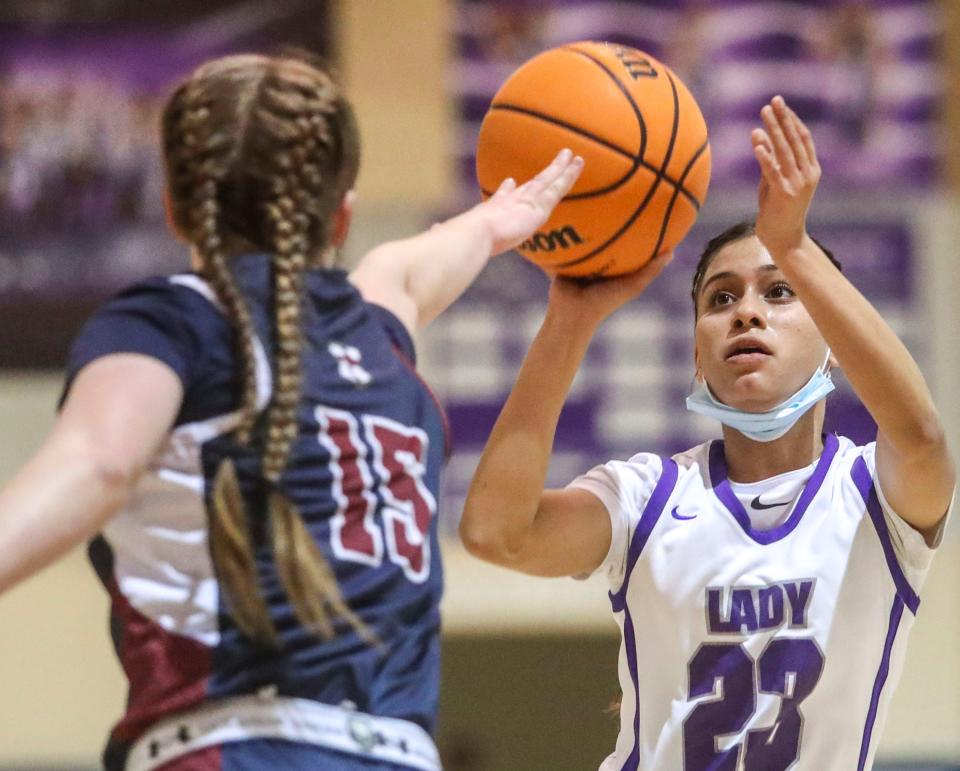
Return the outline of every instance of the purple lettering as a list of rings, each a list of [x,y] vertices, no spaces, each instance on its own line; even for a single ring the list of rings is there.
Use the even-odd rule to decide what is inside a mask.
[[[758,622],[754,599],[753,590],[748,588],[734,589],[732,593],[730,623],[736,631],[755,632],[758,627]]]
[[[811,597],[814,586],[814,580],[804,580],[797,582],[785,582],[783,586],[790,605],[791,615],[790,628],[803,628],[807,626],[807,607]]]
[[[739,631],[737,627],[732,626],[729,621],[729,618],[725,619],[721,617],[721,605],[723,589],[718,587],[708,587],[707,592],[708,626],[710,633],[729,633]]]
[[[779,627],[784,621],[784,608],[783,591],[779,585],[774,585],[769,587],[761,588],[758,593],[758,623],[760,629],[771,629]]]

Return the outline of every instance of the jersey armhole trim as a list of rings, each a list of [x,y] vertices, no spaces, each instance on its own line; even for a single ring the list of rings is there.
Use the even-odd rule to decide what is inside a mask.
[[[678,467],[675,461],[669,458],[664,460],[660,477],[642,513],[629,545],[626,567],[622,584],[616,592],[610,592],[609,596],[614,612],[620,612],[626,608],[626,592],[632,571],[675,488],[678,477]]]
[[[415,369],[417,357],[413,333],[399,317],[393,311],[378,303],[364,300],[368,308],[372,309],[380,325],[386,329],[389,335],[393,337],[393,333],[398,333],[399,339],[395,340],[395,347],[399,347]]]
[[[403,366],[418,380],[429,396],[439,413],[444,436],[444,462],[448,462],[453,452],[453,434],[448,414],[440,400],[432,388],[420,374],[416,368],[415,364],[398,345],[392,342],[391,347],[394,353]]]
[[[915,617],[920,606],[920,598],[909,582],[896,555],[885,518],[878,498],[875,481],[871,476],[865,461],[861,455],[854,462],[851,472],[852,479],[859,492],[879,538],[886,562],[894,582],[897,595]]]
[[[873,736],[873,731],[879,707],[879,701],[889,673],[892,652],[901,621],[904,605],[903,601],[898,594],[894,599],[888,625],[888,629],[880,662],[874,684],[861,742],[857,771],[864,771],[870,752]]]

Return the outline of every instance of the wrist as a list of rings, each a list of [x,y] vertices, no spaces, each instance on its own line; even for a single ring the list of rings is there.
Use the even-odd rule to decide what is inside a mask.
[[[446,230],[459,244],[469,244],[474,245],[485,254],[492,256],[495,238],[494,220],[485,209],[482,203],[459,214],[433,226],[430,230]]]
[[[761,242],[775,262],[779,265],[781,261],[792,258],[798,251],[803,250],[809,238],[804,227],[790,233],[778,233],[774,235],[763,232],[762,228],[758,228],[758,236]]]
[[[549,304],[541,328],[541,332],[565,341],[585,350],[589,345],[601,321],[584,314],[574,313],[569,313],[559,310]]]

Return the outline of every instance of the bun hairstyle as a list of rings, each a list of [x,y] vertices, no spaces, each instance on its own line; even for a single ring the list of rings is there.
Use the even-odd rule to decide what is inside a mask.
[[[173,224],[192,244],[201,263],[200,271],[215,291],[234,330],[242,385],[237,441],[249,446],[257,418],[254,331],[248,307],[227,265],[232,257],[247,251],[271,255],[274,321],[273,368],[275,389],[266,412],[264,438],[258,447],[268,502],[271,538],[279,575],[300,623],[327,638],[334,636],[333,618],[340,616],[372,643],[376,638],[344,602],[332,570],[310,535],[293,502],[282,491],[281,483],[292,444],[298,436],[297,414],[301,392],[303,274],[308,268],[329,266],[334,258],[329,238],[334,216],[356,179],[359,161],[359,139],[352,108],[331,75],[320,65],[296,54],[279,56],[237,55],[213,60],[202,65],[172,93],[162,117],[163,145]],[[266,648],[278,648],[278,635],[259,587],[248,518],[235,465],[229,458],[219,465],[208,510],[212,559],[234,620],[243,633]]]

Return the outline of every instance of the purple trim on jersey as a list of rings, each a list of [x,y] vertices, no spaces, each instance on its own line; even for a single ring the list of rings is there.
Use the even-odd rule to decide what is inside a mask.
[[[785,522],[779,526],[770,530],[758,530],[754,528],[742,504],[733,491],[729,482],[722,440],[714,440],[711,444],[709,454],[709,470],[711,482],[715,494],[749,537],[759,544],[766,545],[780,540],[788,535],[797,527],[809,505],[820,489],[839,446],[839,442],[836,435],[826,435],[823,451],[812,475],[806,483],[792,512]]]
[[[625,613],[624,624],[624,640],[629,670],[634,689],[636,699],[633,725],[634,735],[634,743],[630,754],[622,767],[621,771],[638,771],[639,767],[639,682],[635,635],[629,607],[624,606]]]
[[[875,680],[869,708],[865,723],[857,771],[861,771],[865,769],[881,694],[889,673],[890,660],[893,647],[903,613],[904,603],[898,595],[894,600],[890,615],[888,630],[880,663]]]
[[[626,608],[626,592],[631,573],[676,484],[678,476],[677,462],[667,458],[663,463],[661,475],[643,511],[630,543],[623,582],[616,593],[608,593],[614,612],[620,612]]]
[[[678,477],[678,465],[671,459],[665,459],[659,479],[643,511],[630,543],[624,578],[620,587],[616,593],[608,593],[614,612],[624,611],[624,645],[630,674],[636,699],[634,721],[634,744],[631,752],[622,768],[622,771],[639,771],[639,681],[634,627],[629,609],[626,604],[626,592],[632,571],[648,539],[660,517],[676,485]]]
[[[905,575],[895,552],[876,489],[876,485],[862,456],[854,462],[851,472],[851,476],[864,502],[881,544],[887,564],[893,579],[898,597],[915,616],[920,604],[920,598],[914,590]]]

